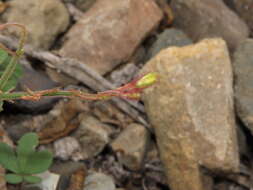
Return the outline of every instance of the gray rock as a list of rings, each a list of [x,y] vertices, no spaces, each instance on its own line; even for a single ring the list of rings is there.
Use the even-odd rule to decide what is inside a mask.
[[[69,23],[69,16],[68,12],[63,3],[59,0],[28,0],[22,1],[18,0],[14,0],[9,3],[9,8],[4,15],[4,19],[8,22],[12,23],[13,22],[19,23],[25,25],[28,31],[28,40],[34,47],[39,48],[48,49],[53,43],[56,37],[61,33],[65,31]],[[14,34],[19,35],[19,31],[10,29],[9,31]]]
[[[171,46],[183,46],[191,44],[192,42],[182,31],[174,28],[169,28],[171,29],[167,29],[157,36],[157,40],[152,45],[149,50],[147,54],[147,60],[148,60],[153,57],[163,49],[167,48]]]
[[[112,177],[109,176],[102,173],[90,173],[86,178],[84,186],[84,190],[115,190],[116,188],[113,180]]]
[[[136,65],[132,63],[129,63],[123,67],[122,68],[112,72],[110,76],[111,80],[116,86],[120,86],[127,83],[128,82],[130,82],[137,73],[139,70],[139,69]]]
[[[108,130],[106,125],[102,123],[91,115],[83,115],[81,121],[79,128],[74,132],[73,136],[78,140],[80,144],[82,149],[81,153],[84,159],[91,158],[95,156],[101,152],[105,146],[109,141],[109,136],[110,132]]]
[[[233,70],[234,70],[235,78],[235,100],[236,110],[238,115],[245,125],[251,132],[252,135],[253,133],[253,98],[252,100],[253,94],[253,88],[252,84],[253,78],[253,57],[252,53],[253,49],[253,39],[248,39],[239,46],[234,55]]]
[[[250,30],[251,36],[253,33],[253,17],[252,19],[253,11],[253,1],[251,0],[245,0],[241,1],[235,0],[224,0],[224,2],[228,4],[228,6],[232,8],[247,24],[249,27],[251,31]]]
[[[171,5],[175,18],[174,23],[175,27],[179,27],[195,41],[208,37],[221,37],[228,43],[228,47],[234,50],[242,40],[246,39],[249,35],[249,31],[247,25],[231,10],[220,0],[172,0]]]
[[[144,93],[143,98],[149,118],[155,130],[159,149],[162,162],[163,162],[170,187],[174,190],[183,190],[187,189],[204,190],[205,186],[201,178],[202,174],[199,169],[199,165],[204,166],[213,171],[234,172],[238,171],[239,165],[239,159],[233,108],[232,74],[230,61],[226,45],[224,41],[220,39],[206,39],[197,44],[183,47],[173,47],[162,51],[145,65],[143,72],[157,72],[159,75],[159,82],[146,90]]]
[[[77,59],[90,66],[101,74],[104,74],[111,70],[122,62],[129,60],[135,50],[143,40],[159,23],[162,18],[162,13],[153,0],[101,0],[97,1],[69,31],[66,36],[67,39],[64,44],[60,52],[61,55]]]
[[[132,170],[139,170],[141,167],[143,163],[143,159],[147,149],[148,143],[149,145],[150,135],[146,128],[141,125],[137,124],[131,124],[125,129],[120,134],[111,144],[112,149],[117,153],[119,161],[127,167]]]

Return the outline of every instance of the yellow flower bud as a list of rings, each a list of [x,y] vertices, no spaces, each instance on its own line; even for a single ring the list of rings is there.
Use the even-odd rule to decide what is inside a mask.
[[[157,73],[153,72],[152,72],[150,73],[149,73],[144,76],[139,80],[137,81],[136,86],[138,88],[145,88],[153,84],[157,81],[158,76]]]

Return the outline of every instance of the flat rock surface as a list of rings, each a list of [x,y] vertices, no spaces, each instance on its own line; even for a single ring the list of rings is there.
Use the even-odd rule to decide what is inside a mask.
[[[235,77],[235,100],[236,110],[240,118],[248,129],[252,132],[250,133],[253,134],[253,98],[252,100],[253,94],[253,88],[252,84],[253,78],[253,57],[252,53],[253,49],[253,39],[248,39],[240,45],[234,55],[234,60],[233,65]]]
[[[232,11],[220,0],[172,0],[171,5],[175,18],[174,22],[175,26],[180,28],[187,34],[195,41],[208,37],[222,37],[228,44],[228,48],[235,49],[242,40],[246,39],[249,34],[248,26]]]
[[[66,35],[66,40],[59,54],[77,59],[90,66],[101,74],[104,74],[109,71],[120,63],[129,59],[142,40],[157,26],[162,18],[162,13],[153,0],[99,0],[84,14],[80,21],[75,24]]]
[[[145,127],[141,125],[137,124],[130,124],[111,144],[112,149],[117,153],[119,153],[118,159],[119,159],[121,163],[132,170],[139,170],[141,167],[143,163],[144,156],[146,152],[149,143],[150,137],[149,133]]]
[[[238,151],[234,118],[233,109],[232,74],[230,61],[226,45],[224,41],[220,39],[208,39],[200,42],[200,43],[179,48],[175,47],[164,50],[151,60],[144,67],[143,72],[156,71],[159,75],[159,82],[153,87],[147,89],[143,97],[146,109],[150,120],[155,130],[161,157],[164,164],[170,187],[174,190],[192,189],[197,190],[204,189],[201,178],[201,174],[199,170],[199,165],[202,165],[214,171],[237,171],[239,166]]]
[[[9,8],[4,15],[5,20],[10,23],[14,22],[15,23],[19,23],[25,25],[28,32],[28,42],[36,48],[48,49],[54,42],[54,41],[59,34],[65,31],[69,24],[69,14],[63,3],[59,0],[27,0],[23,1],[15,0],[10,2]],[[19,30],[10,30],[10,32],[19,35]]]
[[[252,36],[253,32],[253,16],[252,18],[253,12],[253,1],[251,0],[224,0],[234,11],[246,22],[250,29],[250,33]]]

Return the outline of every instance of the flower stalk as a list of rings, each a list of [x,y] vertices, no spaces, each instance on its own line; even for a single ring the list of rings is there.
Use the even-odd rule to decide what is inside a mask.
[[[153,84],[157,81],[157,73],[149,73],[132,81],[129,83],[113,90],[110,90],[93,94],[88,93],[78,90],[63,90],[59,88],[37,91],[33,91],[29,89],[23,92],[4,92],[4,89],[8,81],[13,74],[20,58],[24,53],[23,49],[25,41],[27,37],[27,31],[24,25],[14,23],[8,23],[0,25],[0,31],[10,26],[15,26],[21,29],[21,31],[18,49],[14,52],[5,47],[4,45],[0,44],[0,48],[8,52],[12,57],[8,65],[4,71],[0,78],[0,103],[5,100],[6,101],[10,101],[18,99],[34,101],[37,101],[44,97],[57,96],[64,97],[68,97],[72,98],[77,97],[84,100],[104,100],[109,99],[113,97],[117,97],[134,100],[138,100],[140,97],[143,90]]]

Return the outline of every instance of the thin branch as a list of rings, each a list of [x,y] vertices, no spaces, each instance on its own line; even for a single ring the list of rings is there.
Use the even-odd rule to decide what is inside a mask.
[[[9,26],[15,26],[22,30],[21,31],[20,38],[16,53],[15,54],[11,59],[10,62],[7,67],[4,71],[2,75],[1,74],[0,83],[0,89],[2,92],[9,79],[13,74],[15,70],[17,64],[17,60],[22,56],[23,52],[23,48],[24,44],[27,34],[27,32],[24,26],[20,24],[14,23],[8,23],[0,25],[0,30],[6,29]]]
[[[47,66],[52,67],[59,70],[64,73],[76,79],[84,84],[88,86],[95,91],[103,91],[109,89],[113,89],[115,86],[95,71],[83,63],[79,61],[72,59],[58,56],[47,51],[36,50],[32,47],[28,45],[24,45],[24,50],[25,54],[40,60],[44,62]],[[149,127],[149,125],[145,119],[138,112],[144,113],[144,106],[139,103],[136,104],[130,101],[122,99],[112,99],[113,103],[121,110],[127,114],[132,118],[137,121],[143,124],[144,126]],[[3,35],[0,35],[0,42],[4,44],[8,47],[12,49],[16,49],[18,45],[17,46],[17,41]]]

